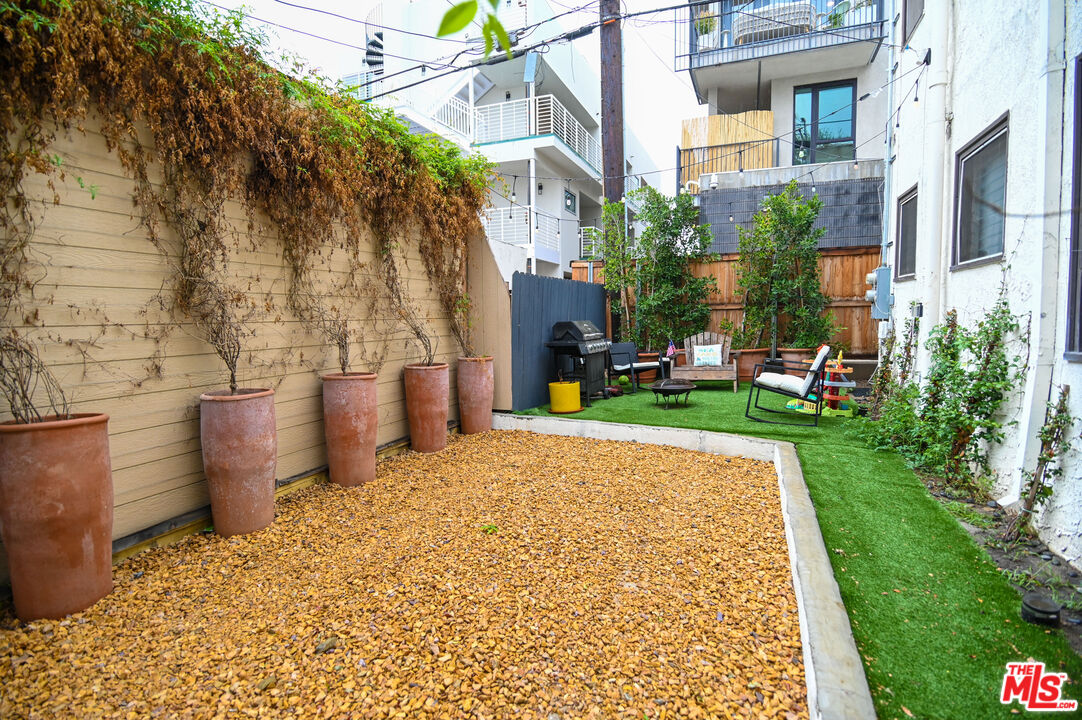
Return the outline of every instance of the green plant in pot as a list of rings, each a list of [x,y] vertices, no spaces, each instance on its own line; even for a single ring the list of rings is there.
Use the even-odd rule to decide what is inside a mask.
[[[765,199],[759,212],[754,215],[752,228],[738,227],[740,240],[737,267],[737,286],[744,294],[744,316],[738,337],[744,346],[770,344],[773,354],[779,348],[793,348],[801,358],[819,345],[828,341],[837,329],[832,313],[826,311],[830,299],[822,293],[818,243],[826,229],[814,227],[823,203],[817,196],[807,199],[800,196],[795,179],[780,193]]]
[[[716,290],[716,283],[713,277],[696,277],[691,270],[691,264],[710,259],[709,248],[712,241],[709,225],[700,225],[692,197],[686,194],[669,197],[648,186],[632,193],[642,202],[638,218],[645,226],[638,243],[635,279],[638,287],[636,310],[636,337],[640,346],[656,349],[665,349],[670,339],[679,343],[685,338],[705,330],[710,320],[709,295]]]

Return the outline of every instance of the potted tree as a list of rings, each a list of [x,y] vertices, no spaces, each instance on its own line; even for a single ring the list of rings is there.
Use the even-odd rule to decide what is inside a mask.
[[[830,300],[822,293],[818,244],[826,229],[814,227],[822,204],[817,195],[807,200],[800,195],[794,179],[780,194],[764,199],[761,210],[755,215],[752,229],[739,228],[740,254],[737,265],[738,287],[744,290],[745,308],[741,338],[743,342],[761,342],[764,337],[771,338],[771,356],[790,362],[807,362],[816,347],[830,339],[836,330],[833,315],[825,312]]]
[[[705,330],[710,320],[709,295],[717,289],[713,277],[697,277],[691,272],[690,263],[708,258],[712,237],[708,225],[700,225],[692,196],[685,194],[669,197],[648,186],[633,192],[642,202],[638,217],[646,226],[640,238],[635,275],[638,287],[636,310],[636,327],[640,340],[648,347],[666,349],[670,340],[681,342],[685,338]],[[650,353],[651,359],[657,359],[658,352]]]
[[[378,441],[378,397],[377,392],[378,366],[382,361],[381,355],[374,372],[353,372],[349,371],[351,335],[345,316],[332,308],[327,312],[322,325],[325,336],[332,340],[337,349],[340,372],[323,374],[323,395],[324,429],[330,481],[349,488],[373,481],[376,475],[376,449]]]
[[[29,341],[12,331],[0,339],[0,389],[9,405],[14,420],[0,424],[0,529],[7,554],[16,614],[21,619],[57,618],[86,609],[112,590],[112,542],[113,498],[107,415],[98,413],[73,413],[62,390]]]
[[[241,339],[251,333],[235,315],[228,296],[220,286],[208,282],[200,297],[200,304],[186,306],[229,372],[229,389],[205,392],[200,397],[200,436],[204,469],[207,480],[215,531],[224,537],[255,532],[269,526],[273,520],[277,449],[276,421],[273,388],[238,388],[236,375],[241,349]]]

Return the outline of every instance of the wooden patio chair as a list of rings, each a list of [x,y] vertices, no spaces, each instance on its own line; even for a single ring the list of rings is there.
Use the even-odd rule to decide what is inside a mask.
[[[686,365],[671,368],[670,376],[674,379],[692,380],[732,380],[734,393],[738,391],[738,381],[736,361],[731,358],[732,337],[726,334],[710,332],[704,332],[684,339],[684,346],[686,353]],[[720,364],[716,365],[695,365],[695,347],[709,345],[721,345]]]
[[[775,362],[769,364],[756,364],[750,387],[746,412],[746,418],[759,422],[798,426],[817,426],[822,411],[824,388],[823,381],[825,365],[830,353],[830,347],[825,345],[820,348],[812,364]],[[791,416],[801,414],[795,411],[780,410],[763,407],[758,403],[761,390],[802,401],[807,408],[809,403],[813,406],[812,422],[788,422],[757,417],[749,414],[753,404],[751,396],[755,395],[754,408],[765,412]],[[765,372],[766,367],[783,370],[781,372]]]
[[[611,385],[612,376],[628,375],[631,379],[631,393],[636,392],[636,388],[639,384],[638,379],[639,374],[646,371],[656,370],[660,376],[662,372],[662,366],[658,352],[658,359],[645,362],[638,361],[638,352],[634,343],[612,343],[608,353],[608,371]]]

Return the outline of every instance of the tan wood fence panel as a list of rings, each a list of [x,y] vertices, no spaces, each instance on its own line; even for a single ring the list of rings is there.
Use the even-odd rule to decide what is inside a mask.
[[[842,328],[831,340],[831,345],[848,347],[851,355],[875,355],[877,351],[877,323],[871,319],[869,302],[864,299],[865,276],[880,264],[880,247],[863,247],[825,250],[821,252],[822,285],[824,293],[832,300],[828,309],[835,314],[837,324]],[[729,254],[709,263],[694,263],[691,268],[693,274],[699,277],[714,276],[718,290],[710,296],[711,317],[708,330],[719,331],[723,320],[728,320],[738,327],[743,315],[743,303],[736,284],[736,254]],[[572,277],[576,280],[586,281],[588,277],[588,261],[572,262]],[[594,282],[603,282],[603,262],[594,261]]]
[[[64,179],[54,178],[56,198],[43,177],[29,177],[26,184],[39,223],[32,242],[38,283],[26,310],[37,315],[40,328],[28,332],[39,341],[45,362],[55,371],[78,412],[108,413],[115,500],[114,538],[122,537],[208,504],[199,440],[198,395],[226,385],[225,367],[185,318],[172,318],[159,299],[169,300],[178,239],[163,225],[162,234],[169,250],[165,256],[148,240],[130,196],[135,185],[89,121],[87,134],[62,135],[51,150],[63,160]],[[275,387],[279,454],[277,476],[286,479],[325,465],[320,374],[337,371],[337,351],[287,311],[288,273],[282,262],[282,248],[270,219],[256,215],[253,236],[248,236],[248,218],[239,202],[226,207],[234,232],[229,271],[237,287],[257,301],[258,311],[250,325],[255,334],[245,341],[238,377],[241,385]],[[383,345],[387,356],[379,378],[379,443],[393,442],[408,435],[401,378],[403,365],[421,359],[420,350],[407,331],[395,327],[386,297],[377,297],[374,305],[361,298],[336,295],[330,301],[349,310],[356,335],[352,354],[353,370],[366,369],[362,348],[373,354]],[[425,276],[415,242],[405,240],[401,268],[405,288],[434,337],[437,360],[452,364],[450,418],[457,418],[454,370],[460,351],[441,305]],[[320,285],[326,291],[338,285],[349,267],[344,253],[331,251],[316,269]],[[486,274],[471,291],[488,306],[490,279]],[[362,261],[375,258],[374,247],[362,248]],[[472,243],[472,250],[488,252],[487,242]],[[160,169],[150,168],[151,181],[160,179]],[[21,318],[5,318],[7,324],[21,325]],[[362,271],[378,281],[371,267]]]

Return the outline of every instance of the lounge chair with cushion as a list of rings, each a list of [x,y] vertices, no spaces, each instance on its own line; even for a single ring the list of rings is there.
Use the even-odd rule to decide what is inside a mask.
[[[822,410],[823,398],[823,378],[825,365],[830,353],[830,347],[825,345],[820,347],[817,355],[811,364],[774,362],[769,365],[763,364],[756,364],[751,384],[745,416],[753,421],[777,424],[807,426],[817,426]],[[800,413],[762,407],[759,403],[759,398],[762,390],[805,402],[805,408],[810,404],[814,409],[811,422],[788,422],[751,416],[750,411],[753,405],[752,396],[754,395],[754,407],[759,410],[796,418]],[[782,372],[773,372],[778,368]],[[765,371],[769,367],[772,371]]]
[[[732,340],[730,335],[711,332],[703,332],[685,339],[684,346],[686,353],[686,365],[671,368],[671,378],[691,381],[716,380],[732,380],[734,393],[738,391],[737,362],[730,357]]]
[[[638,352],[634,343],[612,343],[608,353],[608,371],[611,383],[612,376],[630,375],[632,393],[636,392],[636,388],[639,384],[638,377],[642,372],[654,370],[660,374],[662,369],[659,352],[657,355],[657,359],[643,362],[638,360]]]

